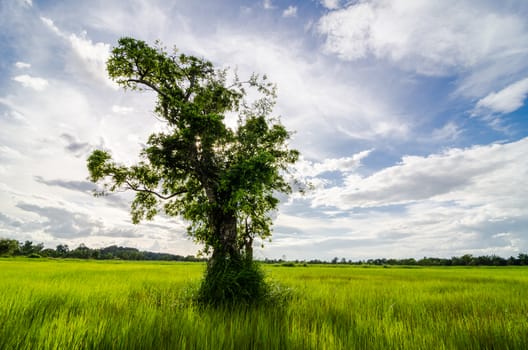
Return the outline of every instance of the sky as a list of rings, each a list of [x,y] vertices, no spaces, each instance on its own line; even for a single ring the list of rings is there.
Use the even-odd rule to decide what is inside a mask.
[[[152,44],[159,39],[165,46],[212,61],[216,66],[236,69],[241,77],[255,72],[265,74],[278,85],[278,101],[274,112],[293,134],[291,145],[303,154],[294,171],[299,178],[314,184],[308,194],[284,197],[274,216],[273,240],[255,251],[256,259],[347,259],[448,257],[466,254],[511,256],[528,251],[528,19],[528,2],[521,0],[444,1],[408,0],[267,0],[263,1],[95,0],[5,0],[0,3],[0,237],[44,243],[48,248],[67,243],[73,249],[81,243],[93,248],[116,245],[183,255],[194,254],[201,248],[185,235],[186,223],[176,217],[160,216],[133,226],[129,212],[132,193],[118,193],[103,198],[91,196],[95,185],[87,181],[86,157],[95,149],[110,149],[115,160],[133,165],[148,135],[161,127],[153,112],[155,95],[121,90],[107,77],[104,65],[119,37],[130,36]]]

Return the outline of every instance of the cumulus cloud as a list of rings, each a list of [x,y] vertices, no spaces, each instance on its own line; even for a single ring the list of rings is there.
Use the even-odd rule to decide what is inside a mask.
[[[112,112],[118,114],[125,115],[130,113],[133,112],[134,109],[131,107],[121,106],[117,105],[113,105],[112,108]]]
[[[1,114],[0,116],[0,120],[5,121],[7,126],[8,121],[11,124],[25,124],[27,123],[27,119],[24,115],[17,111],[11,110],[12,111],[7,111]],[[0,103],[2,103],[3,102],[1,98],[0,99]]]
[[[295,165],[297,173],[301,176],[306,177],[314,177],[329,172],[339,172],[345,174],[347,174],[356,170],[361,166],[361,160],[367,157],[371,152],[371,150],[367,150],[348,157],[334,158],[328,158],[321,162],[312,162],[301,158]]]
[[[23,224],[23,222],[15,218],[13,218],[8,215],[6,215],[2,213],[0,213],[0,224],[5,227],[10,227],[17,228],[22,226]]]
[[[283,11],[282,16],[286,18],[291,17],[296,17],[297,15],[297,7],[295,6],[291,6],[291,4],[288,8]]]
[[[106,62],[110,55],[110,45],[105,43],[100,42],[94,43],[86,37],[86,32],[83,32],[81,36],[78,36],[74,34],[69,35],[68,39],[74,51],[83,63],[84,63],[86,70],[96,78],[103,81],[111,87],[116,88],[115,84],[107,78],[106,67]]]
[[[40,17],[41,21],[50,29],[55,33],[58,35],[63,36],[65,36],[64,35],[54,23],[54,21],[46,17]]]
[[[272,4],[272,0],[263,0],[262,4],[264,9],[269,10],[274,8],[276,7]]]
[[[503,114],[510,113],[522,107],[528,95],[528,78],[525,78],[509,85],[500,91],[490,93],[486,96],[478,101],[475,108],[474,115],[485,113],[494,113]]]
[[[462,133],[463,131],[455,122],[451,121],[447,123],[442,127],[433,130],[431,136],[430,141],[449,141],[456,140]]]
[[[15,149],[12,148],[6,145],[0,145],[0,160],[4,162],[6,161],[15,160],[23,157],[21,153]]]
[[[37,91],[41,91],[45,89],[49,84],[47,80],[42,78],[37,77],[33,77],[29,75],[23,74],[25,75],[20,75],[13,78],[12,79],[20,83],[25,87],[28,87],[32,89]]]
[[[144,234],[135,229],[125,228],[115,228],[111,229],[107,229],[103,231],[105,232],[100,233],[99,236],[109,237],[113,237],[134,238],[138,238],[144,236]]]
[[[347,143],[358,140],[371,142],[406,139],[410,134],[412,125],[406,117],[390,100],[384,98],[387,84],[373,88],[366,87],[375,81],[366,77],[364,69],[350,74],[341,67],[335,65],[335,61],[318,54],[307,54],[297,42],[280,40],[271,36],[264,37],[251,33],[242,33],[223,28],[212,37],[196,41],[193,50],[215,62],[225,62],[237,67],[240,77],[247,76],[253,72],[265,72],[271,80],[277,84],[279,93],[276,114],[283,116],[282,120],[288,129],[296,131],[293,142],[295,147],[302,146],[303,152],[308,158],[317,160],[336,157],[331,153],[339,147],[338,142]],[[338,154],[346,153],[341,148]],[[395,78],[395,84],[401,83]]]
[[[116,84],[107,77],[106,68],[106,62],[110,55],[110,45],[102,42],[93,43],[91,39],[87,38],[87,32],[83,31],[80,36],[75,34],[69,34],[63,31],[56,26],[53,20],[46,17],[41,17],[41,21],[56,34],[60,37],[68,41],[74,54],[80,62],[80,66],[88,73],[97,80],[102,81],[109,86],[113,88],[117,88]]]
[[[72,153],[77,157],[84,155],[88,152],[89,152],[91,148],[90,144],[86,142],[82,142],[72,135],[65,133],[64,133],[59,137],[66,142],[66,144],[65,148],[68,152]]]
[[[117,225],[107,226],[103,221],[94,218],[86,214],[59,207],[41,205],[23,202],[16,205],[16,207],[24,211],[37,215],[38,220],[30,221],[26,220],[26,223],[20,223],[16,220],[5,216],[0,216],[0,222],[8,223],[7,224],[36,232],[40,231],[50,235],[54,238],[65,239],[87,238],[96,236],[99,237],[113,237],[136,238],[144,236],[136,228],[130,225]]]
[[[524,17],[516,13],[498,12],[488,3],[479,3],[478,7],[474,1],[407,1],[372,0],[355,2],[345,8],[330,12],[321,18],[318,25],[318,31],[326,37],[325,48],[326,52],[335,54],[345,60],[355,60],[370,56],[391,61],[406,69],[412,70],[424,75],[443,75],[461,71],[478,65],[496,56],[501,56],[525,51],[525,44],[528,40],[528,31]]]
[[[54,186],[61,187],[66,189],[88,193],[92,192],[95,189],[96,185],[92,183],[87,181],[83,181],[65,180],[59,179],[47,180],[40,176],[35,176],[34,179],[38,182],[50,186]]]
[[[504,256],[528,250],[528,240],[525,236],[525,228],[528,223],[528,195],[525,184],[525,175],[528,171],[528,163],[525,155],[528,151],[528,137],[516,142],[473,147],[464,149],[452,149],[425,157],[412,156],[404,157],[400,163],[376,172],[368,176],[362,176],[355,172],[346,175],[343,183],[338,185],[328,182],[303,199],[312,203],[312,211],[299,210],[303,205],[294,201],[292,209],[288,206],[283,207],[276,221],[276,234],[271,247],[275,246],[290,258],[317,257],[323,255],[328,260],[334,256],[358,258],[372,258],[373,251],[384,257],[401,257],[446,256],[469,254],[496,254]]]
[[[16,206],[22,210],[36,214],[41,220],[37,223],[38,228],[44,232],[49,234],[54,237],[59,238],[67,238],[86,237],[92,235],[99,234],[104,226],[102,222],[94,219],[85,214],[73,212],[63,208],[57,207],[43,206],[27,203],[20,203]]]
[[[30,68],[31,66],[31,64],[23,62],[18,61],[18,62],[15,63],[15,67],[19,69],[23,69]]]
[[[519,141],[508,144],[496,144],[488,146],[476,146],[466,149],[451,149],[439,154],[434,154],[427,157],[413,156],[403,157],[401,163],[384,169],[367,177],[351,174],[346,177],[343,186],[336,186],[319,191],[314,197],[312,204],[316,206],[333,206],[343,209],[350,209],[358,207],[376,207],[411,203],[426,200],[452,201],[474,205],[484,205],[487,200],[498,200],[512,195],[508,202],[523,201],[527,193],[522,194],[519,188],[523,182],[523,175],[528,169],[528,164],[525,155],[528,150],[528,137]]]
[[[320,0],[321,5],[328,9],[333,10],[340,8],[341,4],[341,0]]]

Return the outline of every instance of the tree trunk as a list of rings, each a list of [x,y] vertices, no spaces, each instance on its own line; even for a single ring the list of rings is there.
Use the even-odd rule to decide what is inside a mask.
[[[200,293],[200,300],[205,303],[218,305],[227,303],[240,302],[248,304],[258,301],[264,294],[266,290],[263,275],[258,267],[252,260],[251,248],[248,248],[248,240],[241,245],[237,237],[237,219],[235,213],[226,213],[222,211],[215,218],[215,232],[217,240],[213,246],[213,253],[208,263],[205,277],[202,283]]]
[[[218,241],[217,245],[213,247],[213,259],[230,259],[235,261],[240,259],[241,253],[237,243],[237,220],[234,213],[220,213],[215,219],[215,226],[216,236],[218,237]]]
[[[241,245],[241,249],[244,249],[244,256],[247,261],[252,261],[253,257],[253,236],[248,223],[248,219],[246,216],[245,223],[245,234]]]

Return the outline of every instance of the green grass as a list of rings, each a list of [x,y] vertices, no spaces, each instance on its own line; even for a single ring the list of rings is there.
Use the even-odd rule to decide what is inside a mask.
[[[61,260],[0,259],[0,349],[526,349],[528,342],[528,268],[375,268],[319,266],[299,267],[266,266],[264,270],[272,281],[291,291],[289,303],[258,307],[221,309],[201,308],[189,302],[197,290],[205,265],[196,263],[113,262]]]

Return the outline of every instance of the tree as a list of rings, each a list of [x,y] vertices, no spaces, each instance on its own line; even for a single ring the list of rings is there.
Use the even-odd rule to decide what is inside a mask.
[[[19,244],[17,240],[9,239],[0,239],[0,256],[11,256],[15,254],[19,249]]]
[[[518,260],[520,265],[528,265],[528,254],[523,253],[519,253],[521,254],[518,254]]]
[[[23,244],[21,243],[19,247],[20,253],[22,255],[28,256],[32,254],[39,254],[44,248],[43,242],[36,245],[35,244],[34,246],[32,241],[26,240]]]
[[[269,214],[279,203],[277,193],[290,193],[292,189],[285,176],[289,166],[298,159],[299,152],[288,147],[289,133],[277,118],[271,116],[276,97],[276,88],[265,76],[253,75],[246,81],[241,81],[235,73],[228,84],[228,70],[218,70],[207,60],[183,54],[169,53],[158,42],[154,47],[133,38],[120,38],[107,63],[108,75],[124,89],[153,91],[157,96],[154,112],[166,125],[166,131],[151,134],[140,155],[140,160],[136,165],[126,166],[113,161],[109,152],[95,149],[88,159],[88,167],[91,181],[101,183],[102,189],[95,194],[127,190],[135,191],[135,198],[131,205],[132,222],[137,223],[144,219],[151,220],[160,211],[172,216],[180,215],[189,223],[187,233],[204,246],[204,252],[210,256],[201,292],[204,299],[209,302],[242,300],[251,301],[262,291],[262,276],[253,263],[252,248],[254,238],[270,237],[272,221]],[[227,127],[224,121],[226,114],[238,114],[238,122],[235,128]],[[251,96],[259,96],[250,101],[246,89],[251,89]]]
[[[78,247],[68,253],[70,257],[84,259],[90,258],[92,254],[92,250],[89,248],[83,243],[80,243]]]
[[[56,246],[56,251],[58,256],[65,257],[67,256],[70,250],[67,244],[65,245],[60,244]]]

